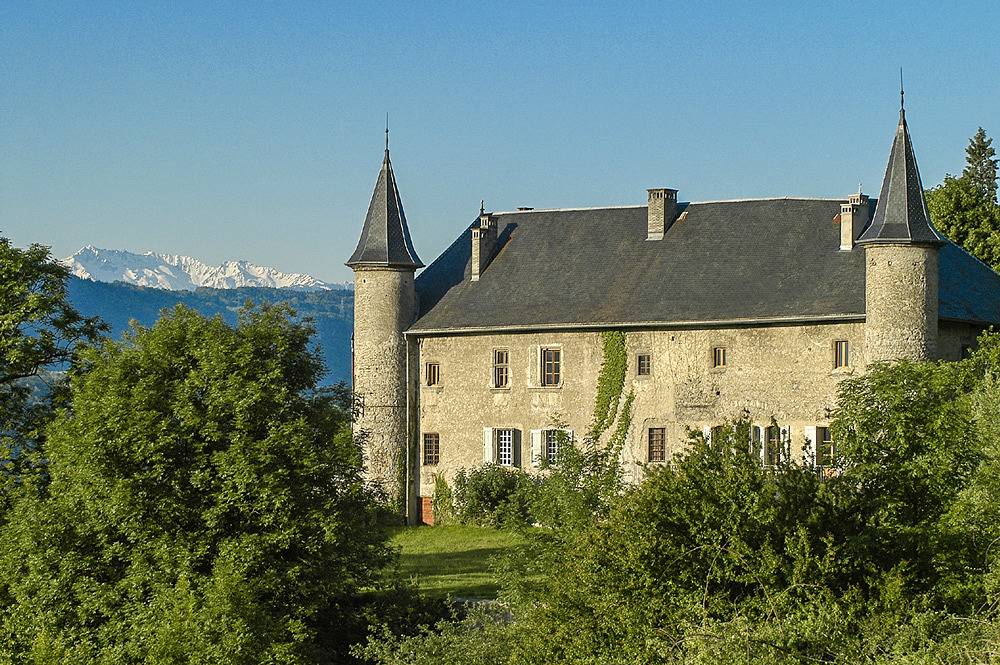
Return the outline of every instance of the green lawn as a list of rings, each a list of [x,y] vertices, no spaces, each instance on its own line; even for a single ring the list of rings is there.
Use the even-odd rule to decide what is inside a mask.
[[[401,569],[404,575],[412,579],[419,588],[431,595],[443,597],[449,595],[460,598],[495,598],[498,588],[491,567],[491,559],[511,549],[524,546],[526,538],[516,533],[472,526],[402,527],[393,530],[391,543],[401,549]]]

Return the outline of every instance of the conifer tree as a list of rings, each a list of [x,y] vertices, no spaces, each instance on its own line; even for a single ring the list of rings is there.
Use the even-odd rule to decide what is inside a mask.
[[[984,198],[992,202],[997,202],[997,162],[995,150],[992,146],[992,138],[988,137],[984,129],[980,126],[977,132],[971,139],[966,151],[967,165],[963,171],[962,177],[968,180]]]

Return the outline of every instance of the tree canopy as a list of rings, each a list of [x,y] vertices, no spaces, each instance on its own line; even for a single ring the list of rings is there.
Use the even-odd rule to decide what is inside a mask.
[[[71,377],[71,401],[47,428],[47,472],[25,478],[0,536],[0,650],[7,662],[120,663],[173,662],[230,663],[343,662],[347,645],[364,635],[359,597],[377,585],[383,568],[392,560],[373,497],[362,480],[358,448],[351,441],[344,401],[314,388],[323,365],[310,345],[310,327],[295,322],[286,308],[246,309],[234,328],[179,306],[149,329],[137,327],[120,342],[108,341],[85,352]]]

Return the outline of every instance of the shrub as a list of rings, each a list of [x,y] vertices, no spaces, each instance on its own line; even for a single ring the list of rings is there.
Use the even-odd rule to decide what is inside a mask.
[[[521,469],[503,467],[495,464],[488,464],[469,470],[460,470],[455,479],[454,500],[456,514],[462,523],[497,528],[518,528],[531,524],[530,506],[535,488],[535,481]]]
[[[435,486],[432,504],[433,521],[436,526],[442,526],[452,524],[456,521],[453,493],[442,473],[437,473],[435,476]]]

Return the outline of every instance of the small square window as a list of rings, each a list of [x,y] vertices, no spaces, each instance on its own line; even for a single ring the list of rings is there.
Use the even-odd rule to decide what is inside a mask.
[[[831,431],[829,427],[817,427],[816,458],[816,465],[822,467],[829,467],[835,465],[835,448],[832,437]]]
[[[493,351],[493,388],[509,388],[509,351],[505,349],[497,349]]]
[[[712,362],[714,368],[719,368],[726,367],[727,363],[727,351],[725,347],[714,347],[712,354]]]
[[[834,354],[833,363],[834,369],[850,367],[850,358],[849,345],[848,341],[842,340],[834,341]]]
[[[438,433],[426,433],[423,435],[424,453],[423,465],[437,465],[440,460],[440,438]]]
[[[648,433],[648,462],[666,462],[666,445],[665,428],[649,428]]]
[[[440,367],[439,363],[426,363],[426,384],[429,386],[436,386],[440,385],[441,376],[440,375]]]
[[[648,354],[639,354],[637,357],[637,375],[642,376],[647,376],[651,374],[651,356]]]
[[[543,348],[541,351],[541,386],[559,386],[561,379],[561,350],[556,348]]]

